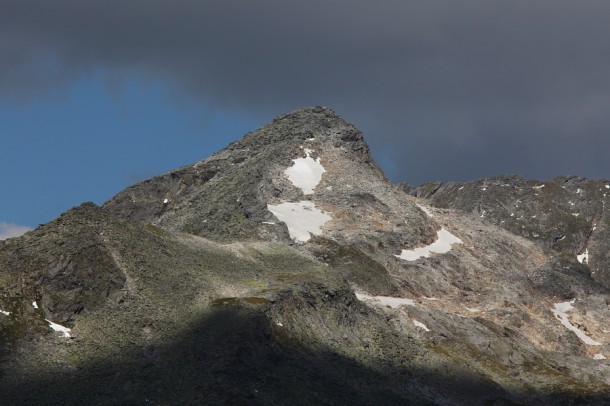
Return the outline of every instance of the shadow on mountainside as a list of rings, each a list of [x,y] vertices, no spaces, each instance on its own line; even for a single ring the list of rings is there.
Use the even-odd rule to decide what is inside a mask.
[[[229,305],[212,311],[172,343],[144,348],[136,347],[125,349],[120,359],[107,359],[73,372],[7,380],[0,384],[0,404],[61,405],[190,404],[307,405],[316,404],[339,405],[392,405],[445,403],[501,405],[518,403],[510,400],[524,397],[507,394],[496,385],[479,378],[440,374],[436,371],[401,369],[385,365],[369,367],[331,351],[311,351],[281,334],[263,313],[243,306]],[[570,399],[566,397],[551,397],[543,399],[532,399],[525,404],[595,404],[595,399]]]

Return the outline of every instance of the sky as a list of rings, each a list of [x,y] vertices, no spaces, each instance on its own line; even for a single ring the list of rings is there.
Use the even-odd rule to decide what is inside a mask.
[[[98,2],[79,0],[2,0],[0,18],[0,240],[49,221],[84,200],[100,204],[130,184],[204,158],[280,114],[311,105],[329,106],[363,132],[375,159],[391,180],[417,184],[433,181],[466,181],[503,174],[516,174],[545,181],[561,174],[610,179],[610,69],[610,3],[606,0],[378,0],[309,0],[305,2],[226,0],[107,0]]]

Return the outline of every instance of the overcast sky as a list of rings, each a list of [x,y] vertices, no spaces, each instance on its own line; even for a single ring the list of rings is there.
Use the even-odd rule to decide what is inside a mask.
[[[610,2],[585,0],[420,0],[309,0],[304,2],[233,0],[107,0],[94,2],[79,0],[3,0],[0,9],[0,166],[1,179],[0,224],[35,226],[88,199],[100,203],[131,183],[205,157],[277,115],[308,105],[328,105],[363,131],[380,166],[392,180],[416,184],[436,180],[470,180],[511,172],[543,180],[569,174],[598,178],[610,178]]]

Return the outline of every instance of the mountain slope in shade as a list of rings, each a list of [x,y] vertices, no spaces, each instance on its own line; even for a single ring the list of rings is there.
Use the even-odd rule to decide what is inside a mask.
[[[470,207],[476,187],[464,198],[450,197],[470,186],[446,193],[447,206],[433,200],[444,188],[392,185],[373,162],[361,133],[329,109],[315,106],[284,115],[206,159],[127,188],[102,206],[83,204],[22,237],[0,242],[0,335],[2,342],[0,398],[19,404],[423,404],[603,404],[610,401],[610,367],[608,291],[587,265],[576,259],[583,223],[563,225],[566,237],[554,245],[486,217],[488,201],[505,208],[507,186],[479,186],[494,193],[474,216]],[[551,227],[549,200],[527,202],[533,216],[545,218],[544,227]],[[597,215],[599,207],[582,202],[584,218]],[[69,337],[54,331],[50,322],[70,328]],[[547,188],[532,183],[533,196]],[[595,259],[593,240],[588,242],[589,254]],[[514,193],[524,186],[514,179]]]

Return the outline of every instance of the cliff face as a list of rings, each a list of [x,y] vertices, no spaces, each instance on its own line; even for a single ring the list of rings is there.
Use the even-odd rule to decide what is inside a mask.
[[[2,340],[0,397],[18,404],[221,403],[252,404],[562,404],[608,402],[610,369],[607,364],[610,314],[602,269],[604,244],[605,183],[567,178],[544,184],[508,177],[465,184],[427,185],[417,188],[389,183],[371,158],[361,133],[329,109],[315,106],[281,116],[207,159],[132,186],[99,207],[85,203],[20,238],[0,242],[0,330]],[[583,250],[589,254],[589,262],[576,258]]]

